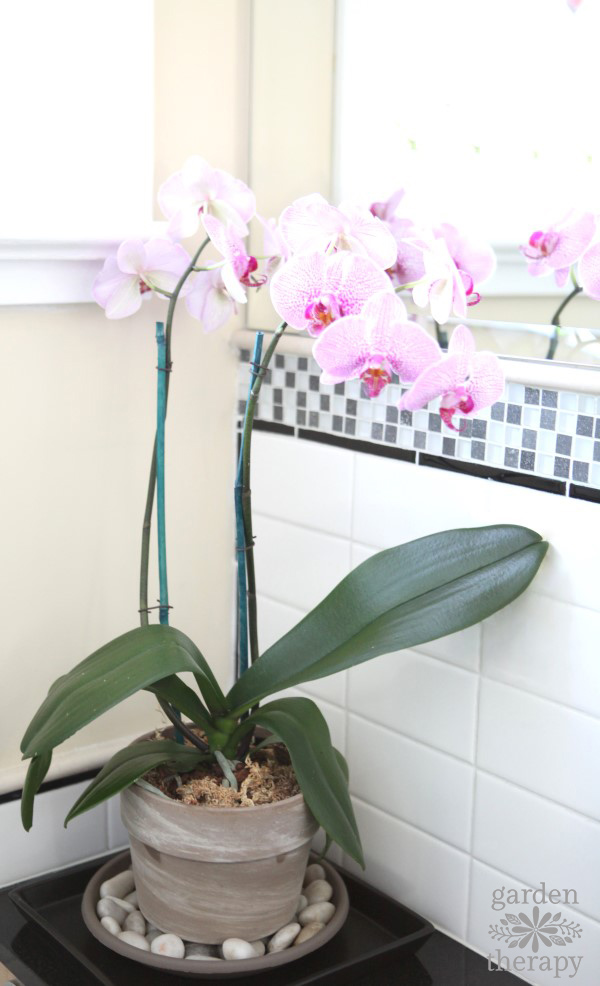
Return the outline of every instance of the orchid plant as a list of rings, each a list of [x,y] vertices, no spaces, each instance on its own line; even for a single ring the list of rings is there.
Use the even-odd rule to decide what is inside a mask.
[[[247,250],[248,223],[255,217],[254,195],[245,184],[195,156],[161,186],[158,200],[168,222],[165,235],[147,242],[127,241],[106,262],[94,285],[94,297],[112,320],[133,314],[150,294],[166,299],[166,330],[158,323],[157,423],[143,527],[140,576],[140,626],[112,640],[54,683],[23,737],[22,753],[30,762],[22,800],[22,820],[28,830],[32,823],[34,798],[49,768],[54,748],[98,716],[141,689],[152,692],[175,729],[174,738],[137,742],[115,754],[72,807],[66,821],[141,779],[151,769],[167,763],[181,774],[207,762],[219,765],[225,785],[236,786],[235,768],[256,750],[255,730],[260,725],[286,746],[306,802],[328,837],[361,864],[363,851],[348,791],[348,767],[332,745],[327,724],[317,705],[306,697],[271,697],[285,689],[348,669],[382,654],[412,647],[475,624],[514,600],[531,582],[548,547],[536,532],[512,524],[446,531],[379,552],[352,571],[295,627],[261,654],[258,637],[250,481],[253,422],[262,383],[286,327],[311,335],[324,388],[345,380],[361,379],[365,394],[374,400],[396,375],[404,386],[400,407],[418,408],[439,397],[442,421],[450,428],[497,400],[504,386],[499,361],[490,353],[476,353],[472,335],[464,324],[454,330],[447,351],[409,316],[400,294],[411,294],[417,305],[428,305],[440,325],[478,300],[477,288],[493,271],[493,253],[447,224],[428,231],[397,215],[403,193],[365,209],[351,202],[332,207],[320,194],[303,197],[284,210],[278,222],[262,219],[265,255],[258,259]],[[169,624],[165,536],[164,447],[174,313],[180,299],[208,332],[216,329],[266,281],[281,322],[262,353],[263,332],[257,333],[242,433],[235,494],[238,572],[237,676],[232,688],[225,694],[195,642]],[[159,623],[151,623],[148,601],[149,545],[156,496],[160,593]],[[547,264],[568,234],[560,230],[532,246]],[[573,259],[566,246],[551,263],[560,270]],[[200,233],[200,242],[188,252],[180,242]],[[193,689],[177,675],[192,671],[198,689]],[[210,244],[213,259],[202,258]]]

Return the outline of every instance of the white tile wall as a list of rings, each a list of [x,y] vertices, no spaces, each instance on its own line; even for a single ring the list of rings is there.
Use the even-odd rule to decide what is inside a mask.
[[[544,971],[529,949],[503,947],[502,954],[528,959],[510,970],[537,986],[570,978],[573,964],[556,976],[555,956],[583,956],[574,980],[581,986],[597,986],[600,964],[600,632],[600,508],[595,504],[259,431],[254,438],[256,453],[253,488],[256,517],[261,643],[266,646],[292,627],[344,573],[379,549],[443,529],[506,522],[531,526],[550,541],[551,548],[533,587],[515,603],[482,624],[412,650],[377,658],[349,672],[294,690],[317,699],[349,761],[353,796],[367,860],[366,878],[474,948],[497,959],[497,944],[487,932],[504,914],[491,909],[493,889],[575,888],[577,906],[547,906],[582,925],[581,939],[537,952],[552,959],[551,971]]]

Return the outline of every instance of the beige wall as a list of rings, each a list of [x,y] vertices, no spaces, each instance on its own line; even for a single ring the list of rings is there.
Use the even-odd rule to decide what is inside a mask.
[[[135,317],[111,323],[95,305],[38,306],[3,309],[0,324],[4,371],[1,391],[3,428],[2,557],[0,596],[4,615],[2,723],[0,745],[0,790],[19,786],[24,773],[18,748],[23,730],[54,679],[100,645],[137,624],[139,542],[153,432],[155,373],[154,321],[166,312],[163,303],[151,300]],[[232,426],[236,360],[228,338],[241,319],[210,337],[183,311],[176,316],[168,429],[167,521],[172,622],[194,638],[225,685],[232,669],[232,491],[234,452]],[[156,180],[158,184],[194,151],[243,178],[247,176],[248,24],[249,5],[243,0],[156,0]],[[119,706],[73,738],[57,753],[54,774],[97,763],[122,741],[163,721],[152,697],[144,693]],[[158,596],[154,578],[149,598]]]

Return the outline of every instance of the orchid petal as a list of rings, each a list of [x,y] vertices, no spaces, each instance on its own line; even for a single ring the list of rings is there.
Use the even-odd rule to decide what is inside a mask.
[[[137,274],[139,277],[147,265],[146,248],[143,240],[129,240],[122,243],[117,250],[117,260],[120,270],[128,274]]]
[[[453,282],[449,279],[435,281],[430,289],[428,298],[432,316],[438,324],[443,325],[449,318],[451,314],[454,298]]]
[[[282,234],[294,253],[300,253],[318,250],[326,250],[332,238],[337,233],[336,210],[317,192],[298,199],[289,206],[282,212],[279,223]]]
[[[362,311],[363,307],[373,295],[383,291],[393,295],[393,287],[388,274],[367,257],[342,251],[328,258],[325,267],[325,279],[324,290],[335,294],[344,315],[357,314]]]
[[[475,242],[462,233],[455,227],[444,222],[434,232],[443,238],[448,248],[450,255],[457,267],[470,275],[475,285],[479,285],[489,279],[496,269],[496,257],[491,245]]]
[[[473,356],[471,366],[471,379],[468,385],[468,391],[474,402],[473,409],[464,416],[471,416],[483,408],[490,406],[500,399],[504,389],[504,376],[500,362],[494,354],[487,352],[480,352]]]
[[[581,284],[586,294],[593,299],[600,300],[600,242],[597,242],[585,252],[579,263],[579,273]]]
[[[118,286],[117,284],[106,303],[105,310],[106,316],[110,319],[119,319],[133,314],[141,308],[142,296],[140,290],[138,275],[125,275]]]
[[[234,266],[231,262],[226,262],[221,269],[222,280],[227,290],[233,299],[238,302],[244,304],[248,301],[245,289],[237,276]]]
[[[592,213],[585,213],[575,221],[562,227],[559,231],[559,238],[556,247],[546,259],[547,264],[554,269],[569,267],[578,260],[593,238],[596,227],[596,221]]]
[[[398,405],[400,409],[415,410],[423,407],[436,397],[453,390],[464,382],[464,378],[461,373],[461,361],[459,356],[451,355],[424,370],[417,379],[410,390],[402,397]]]
[[[335,383],[355,378],[359,375],[364,366],[369,353],[367,340],[368,322],[361,316],[345,316],[333,322],[316,341],[313,347],[313,355],[326,376],[321,382]]]
[[[323,253],[312,253],[293,258],[275,273],[270,286],[271,299],[277,314],[293,328],[306,329],[306,307],[323,292],[324,276],[327,259]]]
[[[560,288],[564,287],[568,279],[570,271],[570,267],[565,267],[554,271],[555,284]]]

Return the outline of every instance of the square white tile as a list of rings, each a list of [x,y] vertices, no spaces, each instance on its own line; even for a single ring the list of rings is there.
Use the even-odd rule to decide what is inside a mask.
[[[595,819],[600,819],[600,787],[597,782],[597,772],[600,759],[600,722],[594,718],[491,680],[485,679],[481,683],[478,765],[490,772]]]
[[[405,650],[391,654],[383,655],[349,670],[348,708],[352,711],[412,738],[421,741],[468,761],[473,761],[475,736],[478,679],[476,675],[412,650]]]
[[[354,804],[366,861],[365,873],[347,857],[344,864],[356,874],[402,903],[418,912],[440,928],[463,940],[466,932],[469,865],[469,856],[370,806],[355,799]]]
[[[592,862],[600,859],[600,824],[577,813],[480,771],[477,777],[475,804],[473,848],[474,857],[500,870],[511,873],[532,887],[543,880],[547,887],[575,888],[580,911],[600,921],[600,891],[597,868]]]
[[[482,674],[600,717],[600,612],[561,602],[542,595],[532,588],[516,600],[513,604],[490,617],[483,625]]]
[[[473,767],[351,714],[348,719],[347,757],[350,770],[350,789],[357,797],[395,817],[404,820],[419,829],[465,850],[469,848],[472,807]]]

